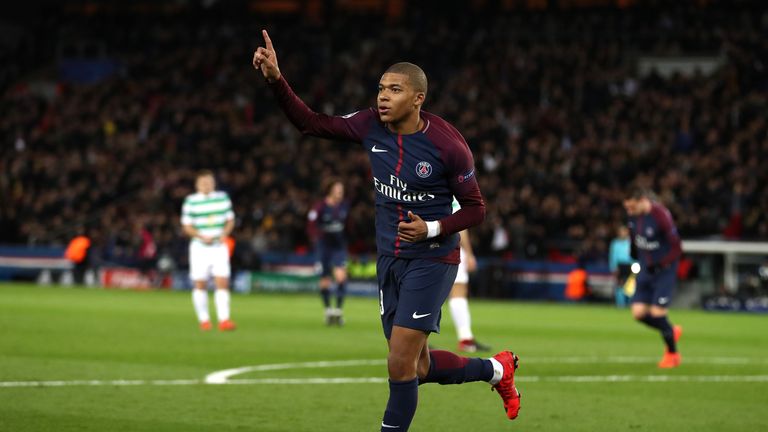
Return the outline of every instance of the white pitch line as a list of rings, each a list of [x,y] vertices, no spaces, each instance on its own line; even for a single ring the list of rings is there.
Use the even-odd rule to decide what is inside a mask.
[[[326,368],[352,366],[377,366],[386,364],[385,359],[365,360],[321,361],[309,362],[271,364],[248,366],[217,371],[206,376],[205,381],[209,384],[220,384],[228,381],[231,377],[245,373],[280,370]],[[579,356],[557,357],[537,357],[523,357],[520,361],[524,364],[641,364],[645,363],[654,364],[658,361],[658,357],[622,356]],[[684,357],[684,363],[691,364],[756,365],[768,364],[768,359],[739,357],[716,357]]]
[[[321,378],[284,378],[240,379],[230,380],[224,383],[210,384],[198,379],[178,380],[79,380],[65,381],[61,380],[53,381],[14,381],[0,382],[0,388],[87,386],[170,386],[193,385],[322,385],[345,384],[379,384],[386,383],[388,379],[381,377],[349,377]],[[768,383],[768,375],[624,375],[613,375],[601,376],[520,376],[515,379],[518,383],[628,383],[636,382],[657,383],[680,382],[709,383]]]
[[[385,365],[387,360],[381,359],[375,359],[373,360],[355,360],[333,361],[322,361],[298,363],[287,363],[250,366],[223,370],[214,372],[206,376],[205,381],[208,384],[219,384],[226,383],[230,377],[241,374],[251,372],[298,369],[308,369],[351,366]]]
[[[549,382],[572,383],[601,383],[606,382],[610,383],[631,382],[768,382],[768,375],[698,375],[694,376],[686,375],[617,375],[598,376],[520,376],[515,378],[515,382]],[[386,383],[389,379],[380,377],[352,378],[344,377],[340,378],[276,378],[254,379],[240,379],[230,380],[223,384],[249,385],[272,384],[298,385],[311,384],[349,384],[372,383]]]
[[[389,379],[382,377],[362,377],[358,378],[346,377],[339,377],[337,378],[275,378],[253,379],[240,379],[230,380],[222,384],[231,385],[231,384],[238,385],[282,384],[291,385],[320,384],[354,384],[387,383]]]
[[[124,380],[73,380],[67,381],[63,380],[41,381],[12,381],[0,382],[0,388],[27,387],[52,387],[75,386],[135,386],[150,385],[159,386],[182,385],[188,385],[203,384],[203,381],[199,379],[160,380]]]
[[[324,368],[352,366],[383,366],[387,362],[382,359],[326,361],[256,365],[217,371],[207,375],[204,379],[132,380],[61,380],[39,381],[0,381],[0,388],[83,386],[140,386],[144,385],[157,386],[190,385],[212,384],[217,385],[227,384],[244,385],[281,384],[291,385],[302,384],[346,384],[385,383],[387,378],[379,377],[298,378],[231,379],[231,377],[245,373],[282,370]],[[656,375],[538,376],[529,376],[521,375],[515,379],[519,382],[570,382],[579,383],[602,382],[768,382],[768,375]],[[534,357],[523,357],[524,364],[626,364],[655,363],[656,357],[609,356],[553,357]],[[768,359],[737,357],[685,357],[685,364],[759,365],[768,363]]]

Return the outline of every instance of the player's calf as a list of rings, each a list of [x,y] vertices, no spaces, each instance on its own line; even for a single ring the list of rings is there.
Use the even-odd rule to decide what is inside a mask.
[[[461,384],[467,382],[483,381],[490,382],[494,375],[494,368],[491,359],[471,358],[460,356],[448,351],[436,350],[430,350],[429,353],[430,360],[428,372],[420,376],[420,383],[437,383],[442,385],[453,384]]]

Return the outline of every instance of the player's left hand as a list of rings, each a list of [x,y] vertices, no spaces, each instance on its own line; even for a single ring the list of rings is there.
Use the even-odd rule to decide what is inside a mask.
[[[411,222],[407,222],[403,221],[398,224],[398,235],[401,240],[408,242],[418,242],[426,239],[428,234],[426,222],[422,220],[419,216],[410,211],[409,210],[408,216]]]

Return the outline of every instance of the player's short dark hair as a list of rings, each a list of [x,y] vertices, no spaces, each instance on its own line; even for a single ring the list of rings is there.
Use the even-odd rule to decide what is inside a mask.
[[[643,199],[641,198],[655,199],[655,195],[653,191],[647,188],[643,187],[636,186],[629,189],[629,190],[626,196],[627,199]]]
[[[321,186],[324,196],[328,196],[330,193],[334,185],[338,183],[342,183],[340,178],[334,177],[329,177],[324,180]]]
[[[196,175],[196,178],[206,177],[207,176],[214,177],[214,174],[212,170],[208,169],[202,169],[198,171]]]
[[[422,92],[426,95],[428,88],[428,81],[425,73],[420,67],[412,63],[406,62],[401,62],[391,65],[384,73],[392,73],[401,74],[407,76],[410,84],[417,92]]]

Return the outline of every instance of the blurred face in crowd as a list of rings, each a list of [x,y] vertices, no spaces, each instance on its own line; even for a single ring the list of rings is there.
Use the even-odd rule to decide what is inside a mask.
[[[196,189],[198,193],[208,194],[214,191],[215,187],[215,181],[212,175],[204,175],[200,176],[196,179]]]
[[[381,79],[378,88],[377,106],[379,115],[382,122],[387,123],[398,123],[408,118],[420,109],[425,97],[425,93],[421,91],[417,91],[411,83],[407,75],[396,73],[384,73]]]
[[[336,182],[332,185],[327,197],[334,203],[338,203],[342,201],[344,196],[344,185],[340,182]]]
[[[650,200],[646,197],[642,197],[640,198],[631,198],[624,200],[624,206],[629,216],[636,216],[644,214],[650,212],[651,205]]]
[[[620,238],[625,238],[629,237],[629,230],[627,226],[621,225],[617,230],[617,237]]]

